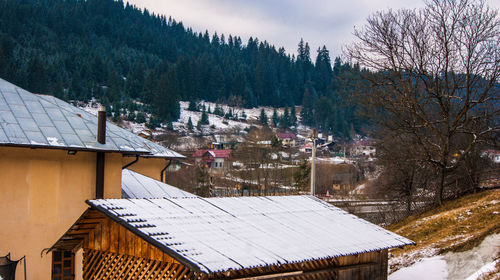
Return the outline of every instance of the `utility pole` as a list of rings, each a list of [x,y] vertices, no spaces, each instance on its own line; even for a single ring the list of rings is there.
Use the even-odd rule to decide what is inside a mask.
[[[316,129],[313,129],[312,136],[311,135],[312,143],[312,151],[311,170],[311,181],[310,179],[311,185],[311,195],[315,195],[315,167],[316,147],[316,143],[315,141],[317,136],[317,132]]]

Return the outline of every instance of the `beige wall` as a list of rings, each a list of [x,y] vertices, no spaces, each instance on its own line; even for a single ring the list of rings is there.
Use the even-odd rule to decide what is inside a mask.
[[[138,162],[135,163],[128,168],[129,169],[139,173],[157,180],[161,180],[161,170],[168,164],[168,160],[161,158],[139,158]],[[135,160],[135,157],[123,157],[123,166]]]
[[[66,150],[35,149],[25,148],[0,147],[0,255],[6,255],[9,251],[14,260],[26,255],[27,259],[27,275],[30,280],[43,279],[50,279],[51,265],[51,255],[40,254],[42,250],[49,247],[62,236],[83,212],[87,207],[85,200],[95,198],[95,171],[96,153],[90,152],[79,152],[75,155],[68,155]],[[122,154],[106,154],[105,185],[105,198],[121,198],[121,168],[123,163]],[[23,271],[22,266],[18,266],[16,279],[23,279]]]

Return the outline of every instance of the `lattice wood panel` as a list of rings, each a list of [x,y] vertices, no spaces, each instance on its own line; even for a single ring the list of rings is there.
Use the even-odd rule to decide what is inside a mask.
[[[84,249],[83,262],[83,280],[104,280],[108,279],[113,280],[139,280],[174,279],[205,279],[203,274],[198,275],[180,264],[165,262],[127,255],[88,249]]]

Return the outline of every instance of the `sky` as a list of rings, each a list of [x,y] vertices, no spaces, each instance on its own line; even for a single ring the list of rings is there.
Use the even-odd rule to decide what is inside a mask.
[[[203,32],[207,29],[211,36],[216,31],[219,35],[224,34],[227,38],[229,34],[240,36],[245,45],[249,37],[257,37],[261,41],[265,40],[277,48],[284,46],[288,54],[296,54],[298,43],[302,37],[311,46],[311,55],[313,60],[318,47],[326,46],[332,58],[341,55],[342,46],[354,40],[353,34],[354,27],[362,27],[370,14],[380,10],[407,8],[417,8],[425,6],[423,0],[289,0],[128,0],[128,2],[140,8],[146,8],[151,12],[168,16],[182,22],[185,27],[190,27],[196,32]],[[497,0],[487,0],[491,4]],[[496,3],[496,7],[500,7],[500,3]]]

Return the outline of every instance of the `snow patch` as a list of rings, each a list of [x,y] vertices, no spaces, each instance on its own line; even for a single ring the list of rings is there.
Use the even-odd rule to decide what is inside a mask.
[[[483,266],[477,271],[465,279],[468,280],[477,280],[482,279],[482,277],[495,270],[497,264],[498,262],[499,264],[500,260],[496,260],[496,261],[491,262]]]
[[[390,280],[412,280],[416,279],[437,280],[443,280],[447,279],[448,275],[447,264],[441,255],[429,258],[425,258],[411,266],[399,270],[392,274],[387,278]]]
[[[59,139],[54,137],[48,137],[46,138],[49,144],[49,145],[54,146],[61,146],[65,145],[62,143],[58,143]]]

